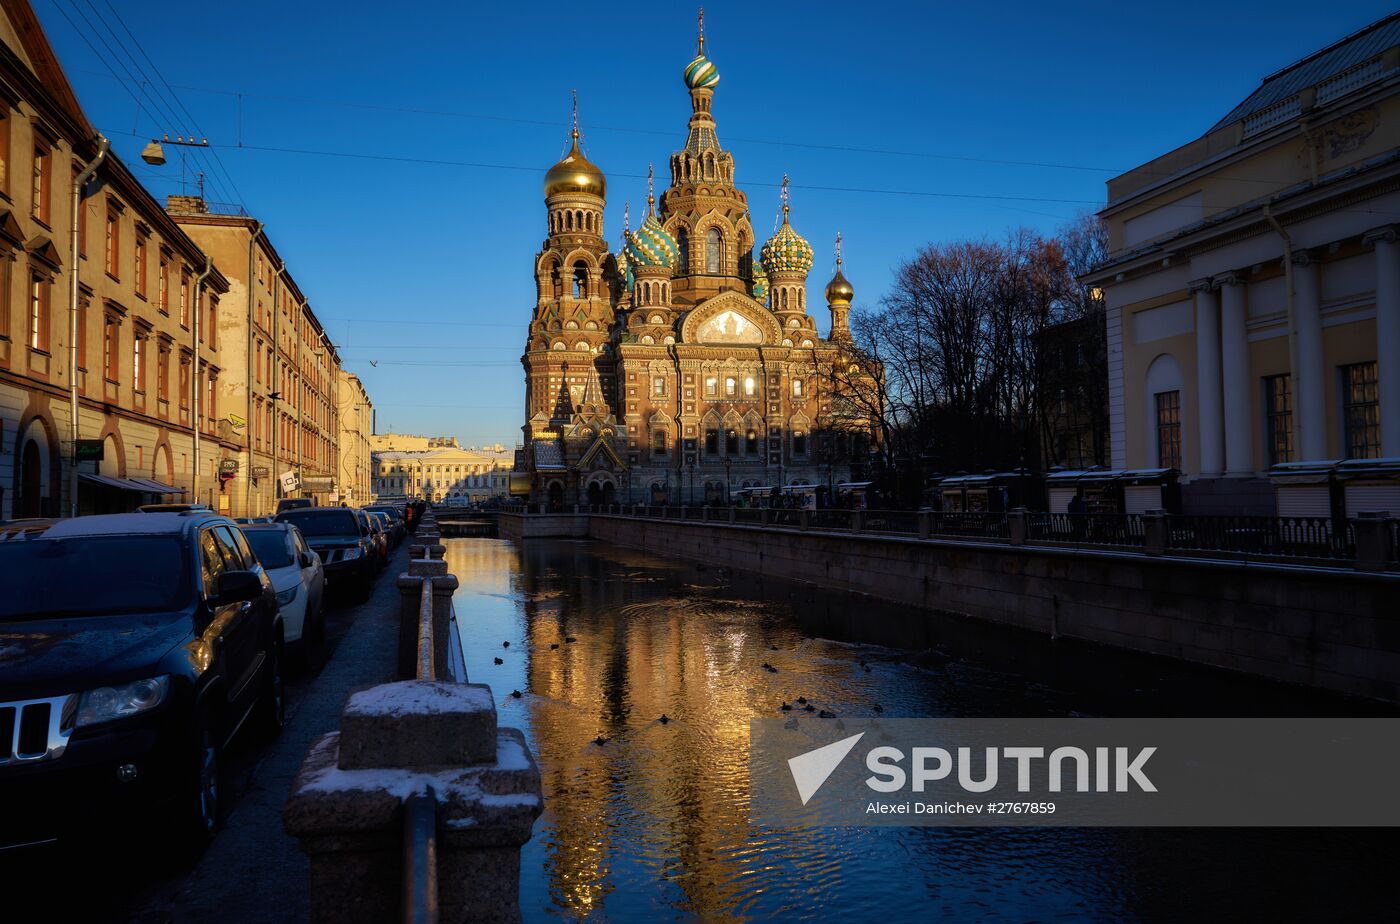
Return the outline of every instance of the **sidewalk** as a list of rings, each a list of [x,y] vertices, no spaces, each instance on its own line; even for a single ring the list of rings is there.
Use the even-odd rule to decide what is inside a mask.
[[[338,727],[341,710],[351,691],[392,680],[397,646],[399,595],[394,578],[407,568],[409,539],[403,543],[377,581],[370,600],[355,607],[328,610],[329,657],[319,674],[289,685],[287,726],[272,747],[241,745],[229,760],[237,763],[225,784],[233,804],[224,826],[197,866],[176,878],[153,885],[132,901],[128,920],[148,924],[159,922],[299,922],[307,920],[309,863],[294,839],[282,832],[281,811],[295,775],[314,738]]]

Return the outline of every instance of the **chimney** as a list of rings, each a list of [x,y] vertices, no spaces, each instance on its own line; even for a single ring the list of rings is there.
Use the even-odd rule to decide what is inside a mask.
[[[171,214],[207,214],[209,210],[205,201],[201,196],[181,195],[172,194],[167,197],[167,212]]]

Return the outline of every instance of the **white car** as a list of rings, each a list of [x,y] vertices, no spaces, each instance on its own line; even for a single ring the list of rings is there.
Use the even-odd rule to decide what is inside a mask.
[[[258,557],[275,589],[284,625],[284,641],[290,650],[298,650],[304,662],[310,664],[321,655],[325,641],[324,592],[324,573],[320,557],[308,547],[300,531],[295,526],[285,523],[248,524],[241,527],[248,542]]]

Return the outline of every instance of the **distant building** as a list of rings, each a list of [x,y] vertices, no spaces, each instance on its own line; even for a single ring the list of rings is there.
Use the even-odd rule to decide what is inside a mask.
[[[422,497],[432,502],[459,496],[474,501],[506,497],[509,489],[509,476],[516,453],[502,446],[462,448],[455,438],[431,438],[388,435],[395,439],[385,441],[401,444],[408,440],[418,447],[410,449],[376,449],[373,454],[374,492],[378,497]],[[372,442],[379,442],[384,435],[377,435]],[[439,444],[430,448],[427,444],[430,440]]]
[[[1082,317],[1048,326],[1039,333],[1037,348],[1041,371],[1038,384],[1040,399],[1044,405],[1043,465],[1046,470],[1056,467],[1079,470],[1109,465],[1108,384],[1103,380],[1105,340],[1103,312],[1092,312]]]
[[[105,153],[93,178],[82,189],[77,215],[78,253],[72,252],[74,186],[82,171],[100,157],[100,137],[81,108],[29,3],[4,2],[0,23],[0,219],[0,519],[67,515],[73,507],[74,435],[85,453],[75,468],[79,513],[126,511],[145,501],[181,499],[215,500],[223,463],[237,459],[238,441],[225,425],[229,409],[220,398],[224,376],[237,373],[223,365],[218,319],[230,283],[168,215],[113,152]],[[76,435],[69,388],[77,387]]]
[[[646,212],[615,253],[603,234],[606,176],[582,152],[576,123],[569,153],[544,176],[547,235],[531,266],[538,288],[522,359],[526,378],[525,462],[531,500],[551,504],[630,502],[723,502],[740,488],[833,484],[850,480],[869,438],[869,420],[845,420],[834,382],[858,374],[846,352],[852,289],[839,264],[826,290],[830,329],[823,337],[805,299],[815,251],[790,223],[786,181],[783,187],[781,224],[754,259],[757,240],[745,192],[736,185],[734,157],[721,146],[712,109],[720,72],[704,54],[703,34],[697,55],[682,73],[692,110],[683,147],[669,158],[670,184],[656,200],[649,187]]]
[[[460,448],[457,436],[425,436],[390,433],[386,434],[373,434],[370,441],[374,451],[419,451],[436,448]]]
[[[1111,259],[1085,278],[1106,292],[1113,468],[1171,467],[1184,472],[1182,502],[1186,512],[1328,513],[1328,491],[1320,487],[1303,508],[1278,501],[1267,474],[1278,464],[1305,463],[1325,474],[1336,461],[1400,457],[1400,224],[1400,133],[1400,20],[1397,13],[1276,72],[1203,136],[1107,183]],[[1349,507],[1400,509],[1400,493],[1355,497]],[[1353,461],[1349,470],[1360,477],[1376,465]]]
[[[373,422],[373,406],[361,380],[356,375],[340,370],[338,374],[338,394],[337,401],[339,424],[338,452],[339,464],[336,477],[339,499],[354,506],[360,506],[370,502],[373,496],[374,472],[371,445]]]

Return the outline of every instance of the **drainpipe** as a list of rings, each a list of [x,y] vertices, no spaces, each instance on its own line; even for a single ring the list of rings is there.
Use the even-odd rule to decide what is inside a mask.
[[[78,517],[79,504],[78,500],[79,484],[77,450],[79,435],[79,397],[77,371],[78,310],[80,285],[79,272],[79,224],[83,188],[95,174],[110,148],[110,142],[98,132],[96,138],[97,152],[87,166],[72,183],[72,219],[70,255],[69,358],[68,368],[70,415],[70,516]]]
[[[200,328],[203,311],[203,292],[204,282],[212,270],[212,260],[205,254],[205,266],[196,280],[194,296],[192,332],[193,359],[194,367],[191,377],[191,394],[193,475],[192,482],[192,502],[199,503],[201,427],[201,417],[199,400],[201,385],[199,373],[200,365]]]
[[[253,516],[253,493],[252,488],[254,461],[252,436],[261,421],[255,418],[253,384],[255,380],[253,351],[255,322],[254,311],[254,275],[257,241],[264,224],[255,220],[248,251],[248,268],[245,280],[247,299],[247,331],[244,339],[248,357],[246,373],[247,403],[246,431],[248,467],[245,473],[245,511],[248,516]]]
[[[1292,267],[1292,248],[1290,236],[1273,214],[1270,205],[1266,203],[1263,208],[1263,215],[1265,219],[1282,239],[1284,252],[1283,265],[1285,277],[1286,297],[1286,312],[1289,336],[1288,340],[1290,373],[1293,379],[1291,387],[1296,395],[1298,384],[1296,376],[1298,368],[1298,333],[1295,309],[1295,300]],[[1301,415],[1295,415],[1293,422],[1297,439],[1295,445],[1300,447],[1306,444],[1303,438],[1303,429],[1305,425]]]

